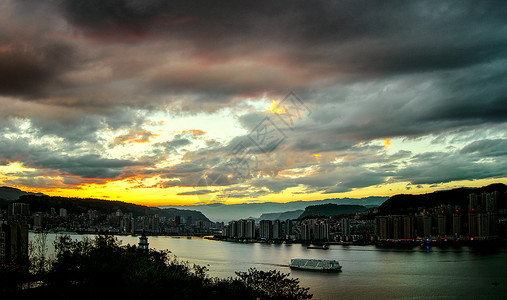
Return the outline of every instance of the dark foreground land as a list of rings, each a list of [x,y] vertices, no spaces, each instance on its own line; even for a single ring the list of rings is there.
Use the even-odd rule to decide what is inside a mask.
[[[143,250],[135,246],[122,246],[114,236],[98,236],[92,240],[74,241],[68,236],[62,236],[55,242],[56,258],[49,261],[41,252],[30,259],[30,265],[26,267],[4,264],[0,265],[0,299],[34,299],[47,297],[53,299],[149,299],[153,297],[161,297],[168,299],[312,299],[308,288],[299,287],[299,280],[277,271],[259,271],[251,268],[248,272],[237,272],[237,278],[220,279],[208,276],[207,268],[178,261],[169,251]]]

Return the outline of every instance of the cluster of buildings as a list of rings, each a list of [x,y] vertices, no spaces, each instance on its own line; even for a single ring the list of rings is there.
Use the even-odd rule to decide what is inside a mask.
[[[365,212],[360,212],[350,215],[345,215],[330,217],[318,217],[301,220],[262,220],[258,223],[253,219],[246,219],[231,221],[224,227],[220,238],[237,241],[263,241],[267,240],[278,241],[321,242],[370,243],[388,241],[442,240],[455,241],[494,240],[507,232],[507,213],[506,209],[499,208],[499,204],[507,194],[496,191],[489,193],[480,193],[470,194],[466,205],[441,205],[433,207],[421,207],[412,213],[393,215],[379,215],[376,209]]]
[[[277,220],[274,221],[270,220],[262,220],[257,225],[254,219],[240,219],[242,220],[232,221],[225,225],[222,231],[222,236],[230,238],[253,240],[255,239],[274,240],[295,239],[297,233],[296,228],[296,221],[292,220],[283,220],[285,221]]]
[[[500,210],[498,205],[503,196],[501,192],[496,191],[491,193],[469,194],[468,199],[468,205],[442,205],[428,209],[421,209],[417,214],[378,216],[375,219],[375,233],[380,240],[408,240],[421,238],[426,239],[439,240],[443,239],[452,240],[489,240],[497,238],[500,233],[500,229],[505,222],[505,217],[506,213],[504,209]]]
[[[163,216],[155,213],[142,216],[134,216],[132,212],[124,213],[119,209],[112,213],[104,214],[96,210],[89,210],[85,213],[77,214],[71,214],[64,208],[51,208],[49,212],[40,212],[30,213],[30,209],[29,204],[13,202],[9,205],[7,211],[0,211],[0,220],[24,220],[30,230],[47,230],[57,232],[73,232],[95,234],[101,233],[118,234],[137,234],[144,232],[151,234],[160,234],[175,235],[194,234],[198,235],[207,234],[213,234],[223,229],[223,223],[217,222],[217,223],[201,220],[193,220],[191,216],[186,217],[178,216],[171,217]]]
[[[244,219],[231,221],[224,227],[221,237],[223,239],[245,241],[288,241],[311,242],[343,242],[372,241],[372,237],[374,233],[374,224],[373,220],[363,220],[364,213],[356,213],[356,214],[333,218],[323,217],[308,218],[303,220],[262,220],[257,223],[254,219]]]

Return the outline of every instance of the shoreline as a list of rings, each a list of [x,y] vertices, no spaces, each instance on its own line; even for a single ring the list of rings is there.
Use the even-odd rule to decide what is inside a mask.
[[[507,241],[505,238],[501,238],[489,240],[465,240],[453,241],[449,240],[445,241],[427,240],[417,239],[419,240],[389,241],[361,242],[332,242],[310,241],[304,241],[294,240],[290,241],[284,240],[265,240],[241,239],[205,236],[204,239],[237,243],[245,243],[243,244],[254,243],[281,244],[298,244],[310,246],[338,245],[347,246],[374,246],[388,248],[410,248],[423,246],[452,247],[459,247],[463,246],[470,247],[480,247],[503,246],[507,246]],[[319,249],[323,251],[327,249]]]
[[[472,247],[479,247],[479,248],[495,246],[507,246],[507,239],[503,237],[499,237],[494,239],[484,240],[437,240],[421,239],[399,240],[386,240],[370,242],[360,241],[353,242],[319,241],[283,240],[244,239],[238,238],[233,238],[218,236],[211,234],[175,234],[145,233],[146,236],[161,237],[186,238],[198,237],[209,240],[246,244],[253,243],[278,244],[299,244],[309,246],[316,246],[317,249],[324,245],[359,246],[375,246],[383,248],[410,248],[423,246],[448,247],[459,247],[463,246]],[[122,233],[106,232],[54,231],[43,231],[46,233],[68,235],[101,235],[128,236],[137,237],[142,235],[142,233]],[[29,230],[30,233],[36,233],[39,231],[33,230]]]

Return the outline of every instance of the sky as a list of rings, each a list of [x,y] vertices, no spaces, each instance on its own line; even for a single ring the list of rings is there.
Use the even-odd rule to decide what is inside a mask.
[[[507,181],[507,1],[282,1],[4,0],[0,2],[0,185],[57,196],[118,200],[150,206],[219,203],[281,202],[349,197],[388,196],[403,193],[417,194],[465,186],[472,187]]]

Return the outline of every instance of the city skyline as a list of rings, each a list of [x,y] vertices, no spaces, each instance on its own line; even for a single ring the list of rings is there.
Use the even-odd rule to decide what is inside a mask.
[[[454,1],[393,3],[307,1],[222,3],[147,1],[28,1],[4,1],[0,7],[0,185],[55,196],[116,200],[150,206],[220,203],[227,204],[389,196],[405,193],[418,194],[460,187],[480,187],[495,183],[507,183],[507,54],[507,4],[501,1],[462,2]]]

